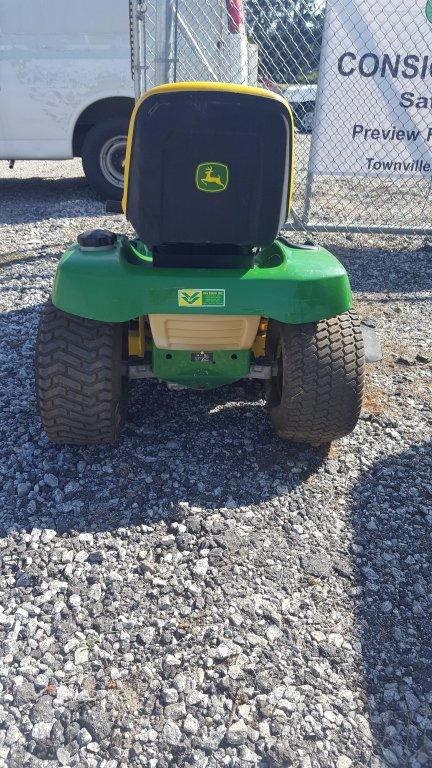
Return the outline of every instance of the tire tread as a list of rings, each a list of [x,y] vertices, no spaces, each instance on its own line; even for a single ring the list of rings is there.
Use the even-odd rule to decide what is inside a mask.
[[[267,385],[267,401],[270,417],[279,436],[285,440],[316,445],[328,443],[349,433],[354,429],[360,414],[363,394],[365,357],[360,321],[353,310],[334,317],[314,323],[299,325],[288,325],[270,320],[268,336],[268,355],[274,356],[277,343],[281,341],[284,376],[282,394],[277,393],[274,378]]]
[[[58,310],[49,299],[42,312],[36,344],[35,385],[38,409],[47,435],[53,443],[84,444],[111,443],[118,439],[124,419],[126,402],[126,390],[121,377],[121,361],[123,326],[119,324],[102,323],[71,315]]]

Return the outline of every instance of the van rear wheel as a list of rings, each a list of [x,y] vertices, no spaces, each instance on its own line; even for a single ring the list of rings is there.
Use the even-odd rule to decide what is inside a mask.
[[[267,402],[269,415],[278,435],[283,439],[315,446],[328,443],[349,433],[354,429],[360,414],[363,392],[365,360],[362,333],[359,318],[351,311],[314,323],[290,325],[270,320],[267,335],[266,356],[277,362],[277,374],[267,382]]]
[[[129,120],[127,116],[120,115],[98,123],[89,130],[85,137],[82,149],[82,160],[84,172],[91,188],[104,199],[120,200],[122,196],[124,183],[124,168]]]

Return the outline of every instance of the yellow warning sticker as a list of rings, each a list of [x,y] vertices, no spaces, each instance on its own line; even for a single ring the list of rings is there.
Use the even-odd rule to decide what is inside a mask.
[[[178,291],[178,302],[179,306],[202,306],[202,290],[190,289],[183,289]]]
[[[208,307],[225,306],[225,289],[182,289],[178,291],[178,306],[183,307]]]

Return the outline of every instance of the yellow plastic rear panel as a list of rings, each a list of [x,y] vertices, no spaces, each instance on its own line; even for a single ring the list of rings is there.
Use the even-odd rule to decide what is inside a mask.
[[[260,319],[258,315],[241,316],[237,315],[198,315],[176,314],[152,314],[148,316],[155,346],[161,349],[192,351],[240,350],[251,349],[257,334]]]

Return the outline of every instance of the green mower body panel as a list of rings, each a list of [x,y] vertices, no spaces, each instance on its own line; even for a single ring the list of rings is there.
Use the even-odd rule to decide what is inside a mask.
[[[178,268],[154,267],[151,252],[137,240],[126,247],[124,238],[119,238],[115,246],[109,249],[85,250],[74,244],[66,252],[59,263],[53,286],[52,299],[55,306],[65,312],[86,318],[106,322],[125,322],[142,315],[171,313],[243,315],[258,315],[291,324],[311,322],[335,316],[351,309],[352,298],[348,277],[342,264],[327,250],[319,247],[307,248],[290,246],[278,240],[258,251],[251,266],[242,268]],[[198,291],[200,296],[199,305],[194,304],[194,296]]]

